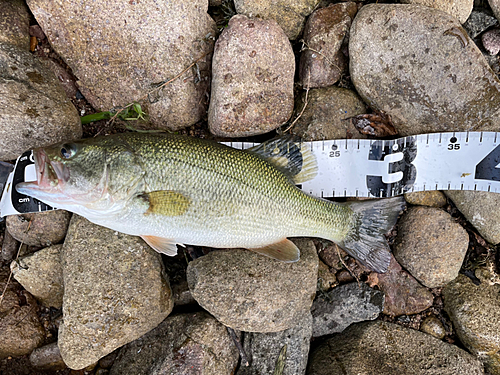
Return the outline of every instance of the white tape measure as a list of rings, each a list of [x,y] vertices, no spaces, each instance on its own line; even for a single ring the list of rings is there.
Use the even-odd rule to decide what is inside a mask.
[[[315,141],[302,143],[302,147],[309,147],[317,159],[318,173],[315,178],[300,185],[303,190],[313,195],[321,197],[390,197],[408,192],[432,190],[472,190],[494,192],[500,192],[500,140],[497,132],[450,132],[410,136],[393,140],[372,140],[362,139]],[[13,187],[19,182],[36,180],[31,151],[27,151],[17,160],[15,168],[8,177],[0,202],[0,217],[14,214],[52,210],[52,208],[30,197],[17,193]],[[255,146],[255,143],[225,142],[230,146],[243,149]]]

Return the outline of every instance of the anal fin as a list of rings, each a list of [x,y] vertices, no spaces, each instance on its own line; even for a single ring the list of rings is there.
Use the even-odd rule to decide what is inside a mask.
[[[145,235],[144,236],[140,236],[147,244],[157,252],[165,254],[169,256],[175,256],[177,253],[177,248],[175,240],[155,236]]]
[[[285,262],[297,262],[300,258],[300,251],[295,244],[288,239],[284,238],[284,239],[278,242],[258,248],[247,248],[250,250],[269,257],[275,259]]]

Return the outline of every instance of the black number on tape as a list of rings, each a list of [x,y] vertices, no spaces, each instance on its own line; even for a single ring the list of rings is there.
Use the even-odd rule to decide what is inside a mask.
[[[494,181],[500,181],[500,168],[496,168],[500,163],[500,146],[498,146],[492,151],[483,159],[476,165],[475,175],[475,179],[489,180]]]
[[[390,183],[384,183],[382,176],[371,175],[367,175],[367,186],[371,195],[379,197],[389,197],[403,193],[409,190],[415,182],[417,172],[415,167],[412,163],[417,155],[417,147],[415,138],[411,137],[407,137],[405,146],[405,138],[392,141],[376,141],[370,146],[369,160],[374,160],[383,161],[387,155],[403,152],[403,159],[396,162],[389,163],[388,168],[388,174],[392,174],[398,172],[402,172],[402,178],[396,182]]]

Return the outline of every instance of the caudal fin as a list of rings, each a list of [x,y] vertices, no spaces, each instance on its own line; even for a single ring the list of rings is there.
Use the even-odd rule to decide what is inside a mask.
[[[398,198],[380,199],[367,201],[347,203],[354,212],[355,218],[355,224],[344,240],[339,245],[347,251],[352,256],[365,265],[377,272],[386,272],[390,261],[390,251],[389,246],[384,235],[394,226],[400,213],[404,209],[405,203],[403,196]]]

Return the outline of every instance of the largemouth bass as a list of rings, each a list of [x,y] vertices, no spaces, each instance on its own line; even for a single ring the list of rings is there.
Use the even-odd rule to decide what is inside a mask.
[[[74,212],[97,224],[126,234],[140,236],[155,250],[173,256],[177,253],[177,244],[187,244],[220,248],[246,248],[283,261],[293,262],[299,260],[299,249],[286,237],[319,237],[333,241],[362,263],[379,272],[386,271],[390,259],[389,248],[384,235],[394,225],[403,206],[403,200],[398,198],[348,203],[335,203],[308,195],[294,185],[316,175],[316,164],[312,154],[289,137],[276,139],[248,150],[239,150],[211,141],[170,134],[154,134],[126,133],[94,138],[33,150],[38,181],[17,184],[17,192],[34,197],[52,206]]]

